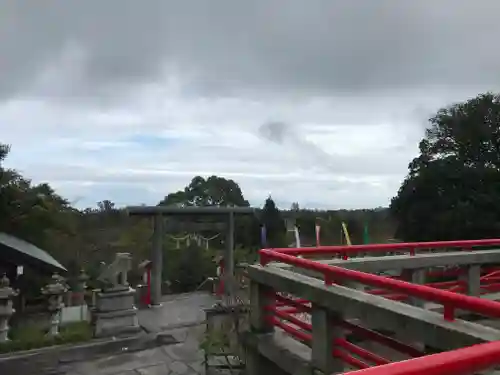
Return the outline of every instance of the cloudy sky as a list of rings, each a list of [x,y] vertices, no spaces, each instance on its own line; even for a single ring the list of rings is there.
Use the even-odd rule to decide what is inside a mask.
[[[387,205],[406,174],[408,162],[414,157],[428,117],[439,107],[488,90],[500,90],[500,1],[430,0],[409,1],[393,0],[197,0],[43,0],[0,0],[0,142],[12,144],[8,165],[18,169],[37,182],[48,181],[63,195],[80,206],[94,206],[98,200],[110,199],[120,204],[156,204],[164,195],[184,187],[194,175],[217,175],[238,181],[247,199],[259,206],[270,193],[283,208],[298,200],[302,207],[331,208],[377,207]]]

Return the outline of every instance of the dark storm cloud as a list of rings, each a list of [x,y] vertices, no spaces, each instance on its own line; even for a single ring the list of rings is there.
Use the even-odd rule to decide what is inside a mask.
[[[156,80],[166,65],[185,73],[190,79],[190,84],[184,88],[187,92],[213,95],[236,94],[241,95],[265,92],[287,94],[339,94],[445,85],[500,86],[500,53],[496,46],[500,31],[500,3],[495,0],[473,2],[468,0],[414,1],[386,0],[369,1],[301,0],[254,0],[250,1],[168,0],[73,0],[18,1],[2,1],[0,8],[0,41],[2,48],[0,63],[0,92],[4,97],[25,90],[41,68],[55,58],[67,43],[75,43],[89,54],[81,78],[59,95],[81,95],[99,92],[110,93],[109,88]]]

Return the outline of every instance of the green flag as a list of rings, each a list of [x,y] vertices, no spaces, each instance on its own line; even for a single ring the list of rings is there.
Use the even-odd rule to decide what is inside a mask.
[[[363,238],[364,244],[369,244],[370,242],[369,234],[368,225],[366,222],[364,226]]]

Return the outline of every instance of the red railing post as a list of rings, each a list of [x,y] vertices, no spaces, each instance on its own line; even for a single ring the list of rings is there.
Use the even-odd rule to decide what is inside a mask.
[[[333,279],[329,274],[325,274],[324,277],[325,285],[332,285],[334,284]]]
[[[443,315],[444,319],[448,321],[454,321],[455,319],[455,307],[449,304],[445,304],[444,306],[444,310]]]
[[[260,263],[262,266],[266,266],[270,261],[269,256],[265,255],[267,254],[260,253],[259,256]]]

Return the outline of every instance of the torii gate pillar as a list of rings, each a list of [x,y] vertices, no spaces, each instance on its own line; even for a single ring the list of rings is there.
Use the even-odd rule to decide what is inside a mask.
[[[232,295],[234,290],[234,251],[234,214],[232,211],[228,213],[228,221],[226,237],[226,247],[224,257],[224,272],[222,276],[224,281],[226,295]]]
[[[162,288],[162,279],[163,257],[163,225],[164,219],[162,215],[155,215],[153,219],[154,227],[152,243],[151,254],[152,265],[151,270],[151,305],[156,306],[161,304]]]
[[[255,209],[248,207],[218,207],[214,206],[204,207],[183,207],[161,206],[136,206],[127,208],[129,215],[144,216],[153,217],[154,226],[153,243],[151,254],[152,267],[151,272],[151,306],[157,306],[161,304],[162,288],[163,274],[162,276],[163,258],[163,250],[164,222],[165,216],[170,216],[183,217],[191,219],[200,216],[227,216],[227,223],[226,251],[224,255],[225,261],[225,273],[224,277],[228,289],[226,293],[231,294],[233,289],[232,280],[234,273],[234,215],[239,214],[255,214]]]

